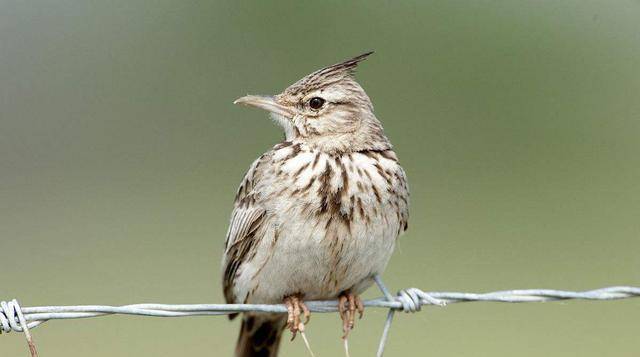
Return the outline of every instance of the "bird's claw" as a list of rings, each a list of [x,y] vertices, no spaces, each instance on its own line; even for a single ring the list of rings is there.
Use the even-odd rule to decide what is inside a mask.
[[[342,338],[346,340],[353,327],[354,329],[356,312],[358,312],[359,318],[362,318],[364,311],[364,306],[360,297],[354,294],[350,293],[344,293],[339,296],[339,303],[338,310],[343,323],[343,334]]]
[[[284,298],[284,303],[287,309],[288,316],[287,321],[287,328],[291,331],[292,335],[291,340],[294,340],[298,332],[304,333],[305,328],[303,327],[310,321],[310,312],[308,308],[304,303],[300,297],[296,295],[292,295]],[[300,316],[304,316],[305,320],[303,324]]]

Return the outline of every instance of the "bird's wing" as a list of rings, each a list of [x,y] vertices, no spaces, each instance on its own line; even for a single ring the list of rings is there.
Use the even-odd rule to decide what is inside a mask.
[[[225,252],[223,262],[223,287],[225,298],[228,303],[239,303],[233,293],[234,280],[240,266],[255,255],[257,244],[260,240],[263,233],[261,229],[265,224],[266,211],[260,202],[260,198],[255,189],[262,177],[260,166],[264,156],[254,162],[245,176],[238,190],[225,243]]]

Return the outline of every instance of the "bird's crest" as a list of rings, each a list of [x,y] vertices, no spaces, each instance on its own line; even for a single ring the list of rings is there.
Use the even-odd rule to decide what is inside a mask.
[[[374,53],[374,51],[370,51],[357,56],[327,67],[318,70],[306,76],[287,88],[285,93],[289,95],[294,95],[304,91],[306,92],[318,89],[334,83],[348,77],[352,77],[358,64],[370,55]]]

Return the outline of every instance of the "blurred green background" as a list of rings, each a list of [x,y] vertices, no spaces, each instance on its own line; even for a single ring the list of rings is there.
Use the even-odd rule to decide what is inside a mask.
[[[373,48],[377,52],[359,68],[358,78],[368,92],[408,174],[412,190],[412,220],[384,277],[392,289],[414,286],[433,291],[484,291],[518,288],[588,289],[613,285],[640,285],[640,1],[420,1],[399,3],[388,1],[331,2],[41,1],[0,1],[0,299],[19,298],[24,306],[77,304],[178,303],[222,302],[219,263],[234,192],[251,160],[281,140],[282,134],[263,112],[231,105],[235,98],[248,93],[274,94],[310,71]],[[498,356],[636,356],[639,350],[640,300],[610,302],[575,302],[513,305],[490,303],[460,304],[397,317],[392,330],[387,355]],[[42,356],[229,356],[234,346],[239,322],[220,317],[166,319],[121,317],[49,322],[33,331]],[[315,315],[307,332],[317,356],[343,355],[337,314]],[[370,309],[351,336],[352,357],[374,354],[386,311]],[[0,356],[28,356],[23,335],[0,335]],[[307,356],[300,339],[284,342],[283,355]],[[367,297],[380,295],[370,288]]]

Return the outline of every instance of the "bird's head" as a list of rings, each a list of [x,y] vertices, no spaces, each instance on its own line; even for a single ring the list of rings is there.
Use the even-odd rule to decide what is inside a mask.
[[[391,146],[384,134],[381,125],[373,113],[372,103],[362,87],[355,81],[354,72],[357,65],[373,52],[368,52],[334,65],[318,70],[306,76],[287,88],[281,93],[274,96],[262,96],[250,95],[237,99],[234,103],[257,107],[268,111],[277,123],[283,127],[287,141],[302,142],[314,148],[329,152],[349,152],[367,150],[388,150]]]

